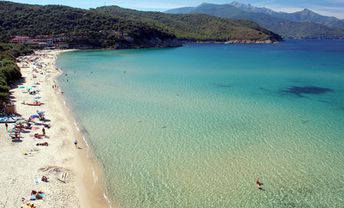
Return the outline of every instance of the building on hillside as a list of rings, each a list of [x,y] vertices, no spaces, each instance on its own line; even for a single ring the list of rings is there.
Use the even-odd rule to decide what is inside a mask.
[[[28,36],[15,36],[9,41],[12,43],[18,43],[25,44],[33,40]]]
[[[62,34],[54,36],[50,35],[40,35],[33,38],[32,38],[28,36],[14,36],[10,41],[11,43],[26,44],[34,47],[43,48],[69,48],[68,39],[64,34]]]

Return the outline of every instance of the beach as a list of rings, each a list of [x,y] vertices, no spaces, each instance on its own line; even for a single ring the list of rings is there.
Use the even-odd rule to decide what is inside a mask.
[[[2,150],[0,154],[0,184],[7,189],[0,194],[0,207],[19,207],[32,197],[38,197],[32,191],[44,191],[42,200],[31,201],[38,207],[111,207],[108,198],[114,207],[283,207],[287,204],[300,207],[341,207],[343,192],[339,182],[344,180],[343,155],[343,78],[342,41],[313,42],[305,41],[289,41],[275,45],[247,46],[224,44],[193,44],[174,49],[132,50],[94,50],[66,52],[62,51],[36,51],[35,55],[17,58],[25,81],[13,87],[11,96],[17,111],[27,120],[31,119],[32,128],[23,128],[19,139],[23,142],[12,142],[4,124],[0,124]],[[256,182],[257,176],[264,185],[264,192],[257,189]],[[49,177],[49,182],[40,181],[43,176]],[[327,63],[335,63],[330,70]],[[9,132],[15,124],[9,124]],[[44,125],[46,135],[42,136]]]
[[[65,51],[59,50],[48,50],[44,51],[36,51],[33,55],[18,58],[18,63],[24,80],[11,90],[11,99],[15,105],[16,111],[26,120],[31,119],[31,128],[21,130],[19,141],[13,142],[8,133],[16,124],[8,124],[8,131],[3,123],[0,127],[1,137],[0,144],[2,148],[0,155],[0,165],[1,169],[0,178],[0,185],[5,188],[0,194],[0,207],[20,207],[24,204],[31,203],[38,207],[49,207],[53,208],[64,207],[74,208],[81,207],[110,207],[104,196],[105,190],[101,172],[79,129],[63,98],[63,93],[58,86],[56,78],[63,73],[55,66],[57,55]],[[34,195],[34,191],[41,192],[42,199],[30,200]],[[34,116],[40,113],[44,115],[44,120]],[[43,104],[39,106],[31,106],[37,102]],[[48,182],[44,182],[43,176],[48,178]]]

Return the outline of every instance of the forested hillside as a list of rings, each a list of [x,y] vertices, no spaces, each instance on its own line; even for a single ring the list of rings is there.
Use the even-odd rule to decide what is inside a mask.
[[[159,28],[155,28],[138,22],[121,19],[99,14],[92,11],[62,6],[44,6],[20,4],[8,2],[0,2],[0,30],[2,34],[1,41],[8,41],[13,35],[26,35],[32,37],[40,35],[58,35],[63,38],[68,43],[73,46],[85,45],[102,48],[112,47],[123,48],[156,47],[162,47],[169,46],[170,41],[175,39],[175,35],[167,33]]]
[[[197,41],[209,40],[214,41],[239,40],[250,40],[254,41],[271,40],[272,42],[282,40],[279,36],[263,28],[252,22],[248,21],[229,20],[200,14],[182,15],[173,15],[156,12],[142,12],[134,10],[125,9],[114,6],[88,10],[74,8],[63,6],[45,6],[21,4],[6,2],[0,2],[0,27],[1,35],[0,40],[7,41],[12,37],[16,35],[26,35],[32,37],[43,36],[57,36],[72,47],[89,46],[101,48],[127,48],[160,47],[175,46],[179,44],[178,39]]]
[[[167,14],[159,12],[145,12],[129,9],[125,9],[115,6],[109,6],[107,7],[100,7],[95,10],[102,14],[106,14],[116,18],[123,18],[131,20],[139,20],[145,24],[155,27],[176,35],[180,39],[225,41],[228,40],[267,40],[278,41],[282,39],[277,35],[261,27],[252,21],[238,20],[232,20],[210,16],[203,14],[182,14],[178,15],[172,14]]]

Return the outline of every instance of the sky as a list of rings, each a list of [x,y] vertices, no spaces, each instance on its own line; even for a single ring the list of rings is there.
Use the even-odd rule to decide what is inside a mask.
[[[234,0],[12,0],[15,2],[44,5],[47,4],[55,4],[66,5],[74,7],[85,8],[93,8],[106,5],[117,5],[122,7],[127,8],[142,10],[163,11],[174,8],[189,6],[196,6],[204,2],[210,3],[221,4],[229,3]],[[319,13],[323,15],[331,16],[335,16],[341,19],[344,19],[344,0],[235,0],[242,3],[249,3],[254,6],[271,8],[277,11],[293,12],[301,10],[307,8]]]

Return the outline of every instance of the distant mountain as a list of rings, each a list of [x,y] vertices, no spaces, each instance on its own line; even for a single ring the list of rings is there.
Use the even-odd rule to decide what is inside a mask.
[[[247,12],[261,13],[271,15],[282,19],[286,19],[291,21],[302,22],[308,22],[321,24],[330,27],[336,28],[340,28],[344,29],[344,20],[341,20],[335,17],[324,16],[317,13],[308,9],[304,9],[304,10],[292,13],[281,12],[277,12],[273,10],[263,7],[256,7],[249,4],[245,4],[233,1],[230,5]],[[189,10],[190,12],[190,7]]]
[[[191,13],[194,9],[194,7],[181,7],[183,8],[172,9],[167,11],[166,13],[175,14],[186,14]]]
[[[134,10],[121,8],[117,6],[98,7],[93,11],[116,18],[124,18],[128,20],[143,22],[146,25],[152,26],[176,35],[177,38],[186,40],[205,41],[223,41],[236,40],[244,42],[257,41],[271,41],[273,42],[282,40],[280,36],[273,33],[261,27],[255,23],[250,21],[224,19],[203,14],[169,14],[158,12],[145,12]],[[184,8],[183,11],[188,10]]]
[[[275,13],[278,13],[270,9],[263,7],[257,7],[253,6],[250,4],[246,4],[234,1],[230,4],[230,5],[247,12],[251,12],[260,13],[271,15]]]
[[[236,2],[232,2],[231,4],[225,4],[221,5],[204,3],[192,9],[190,8],[186,9],[182,8],[169,10],[165,12],[174,14],[183,13],[200,13],[220,17],[232,19],[239,19],[250,20],[256,22],[260,25],[286,38],[311,39],[333,39],[344,38],[344,29],[337,27],[327,25],[319,22],[325,22],[326,17],[319,15],[308,10],[298,13],[288,13],[276,12],[267,8],[260,8]]]
[[[292,13],[277,12],[272,14],[273,16],[299,22],[309,22],[321,24],[332,28],[339,28],[344,29],[344,20],[341,20],[335,17],[333,17],[323,16],[308,9],[304,9],[304,10],[298,12]]]

